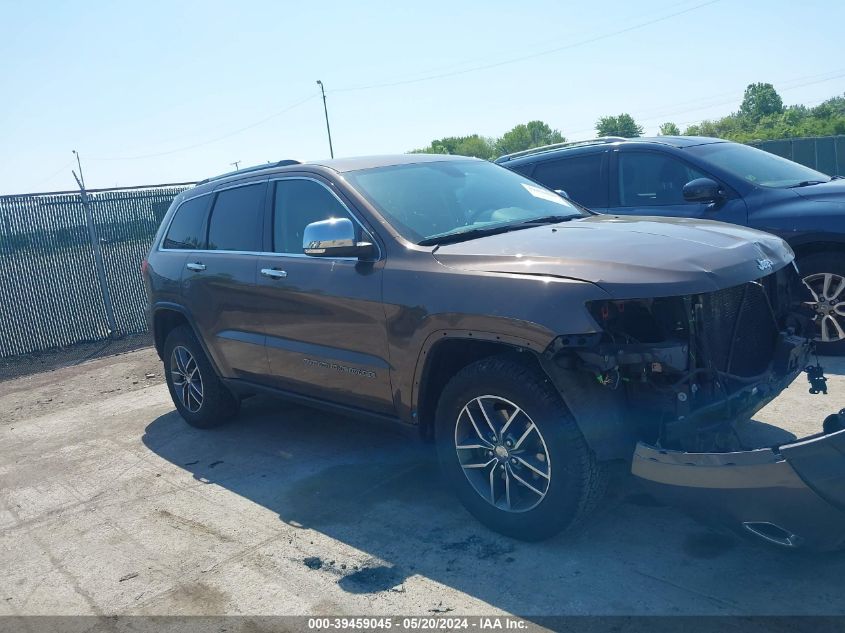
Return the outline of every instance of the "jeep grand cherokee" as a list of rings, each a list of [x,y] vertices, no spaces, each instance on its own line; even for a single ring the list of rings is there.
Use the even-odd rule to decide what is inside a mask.
[[[409,155],[304,163],[285,161],[212,178],[177,196],[163,222],[144,266],[151,326],[175,406],[187,423],[205,429],[235,416],[242,397],[260,392],[394,421],[434,440],[445,476],[469,511],[492,529],[523,539],[540,539],[581,521],[602,495],[608,460],[626,460],[652,491],[783,545],[839,546],[845,537],[841,418],[830,415],[823,433],[796,444],[746,449],[733,428],[781,392],[807,365],[809,319],[793,296],[793,252],[781,238],[746,228],[702,220],[595,215],[514,172],[485,161],[456,157]]]

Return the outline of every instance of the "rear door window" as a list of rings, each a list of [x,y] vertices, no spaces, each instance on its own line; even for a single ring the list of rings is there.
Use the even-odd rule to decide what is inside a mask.
[[[547,161],[536,164],[532,177],[539,182],[552,189],[559,190],[564,190],[571,199],[587,207],[603,208],[608,206],[608,191],[606,171],[605,152],[596,152],[558,160]]]
[[[257,252],[262,251],[262,230],[266,183],[262,182],[223,190],[218,193],[210,216],[208,236],[208,250],[217,250]]]
[[[169,227],[162,246],[167,249],[203,249],[205,245],[205,219],[210,196],[202,195],[183,202],[176,211]]]

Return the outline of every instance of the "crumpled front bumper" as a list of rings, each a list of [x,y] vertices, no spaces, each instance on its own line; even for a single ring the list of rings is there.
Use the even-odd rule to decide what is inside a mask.
[[[665,450],[639,443],[633,456],[632,473],[639,478],[651,494],[662,501],[678,506],[707,521],[717,521],[748,532],[780,546],[821,550],[832,550],[845,547],[845,429],[818,434],[776,447],[729,453],[693,453]]]

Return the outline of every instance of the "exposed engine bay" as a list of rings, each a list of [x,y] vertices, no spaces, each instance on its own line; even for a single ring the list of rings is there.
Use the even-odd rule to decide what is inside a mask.
[[[711,293],[663,298],[594,302],[588,307],[603,332],[589,340],[573,341],[565,337],[557,341],[556,360],[572,369],[589,372],[604,389],[624,392],[628,423],[636,425],[636,438],[658,447],[693,452],[727,452],[745,449],[734,429],[734,422],[751,416],[786,387],[805,369],[812,349],[812,321],[796,291],[797,270],[790,266],[751,282]]]
[[[595,335],[559,337],[547,352],[550,371],[566,403],[583,428],[593,420],[606,431],[595,438],[611,446],[614,437],[624,436],[627,443],[613,449],[632,458],[631,471],[655,497],[683,508],[706,521],[718,521],[779,546],[830,550],[845,547],[845,410],[826,417],[815,435],[772,446],[745,446],[736,427],[777,396],[803,371],[807,371],[809,394],[826,393],[825,377],[820,363],[807,364],[813,355],[813,315],[806,309],[795,266],[788,266],[759,279],[715,292],[667,298],[595,302],[588,307],[602,331]]]

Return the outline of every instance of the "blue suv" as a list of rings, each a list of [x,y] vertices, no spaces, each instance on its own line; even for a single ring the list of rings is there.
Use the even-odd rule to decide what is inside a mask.
[[[756,148],[715,138],[662,136],[632,139],[609,137],[589,141],[552,145],[500,157],[494,162],[529,177],[595,211],[614,214],[703,218],[748,226],[780,236],[792,246],[805,285],[809,288],[808,304],[814,308],[819,352],[845,354],[845,180],[840,176],[830,176]]]

